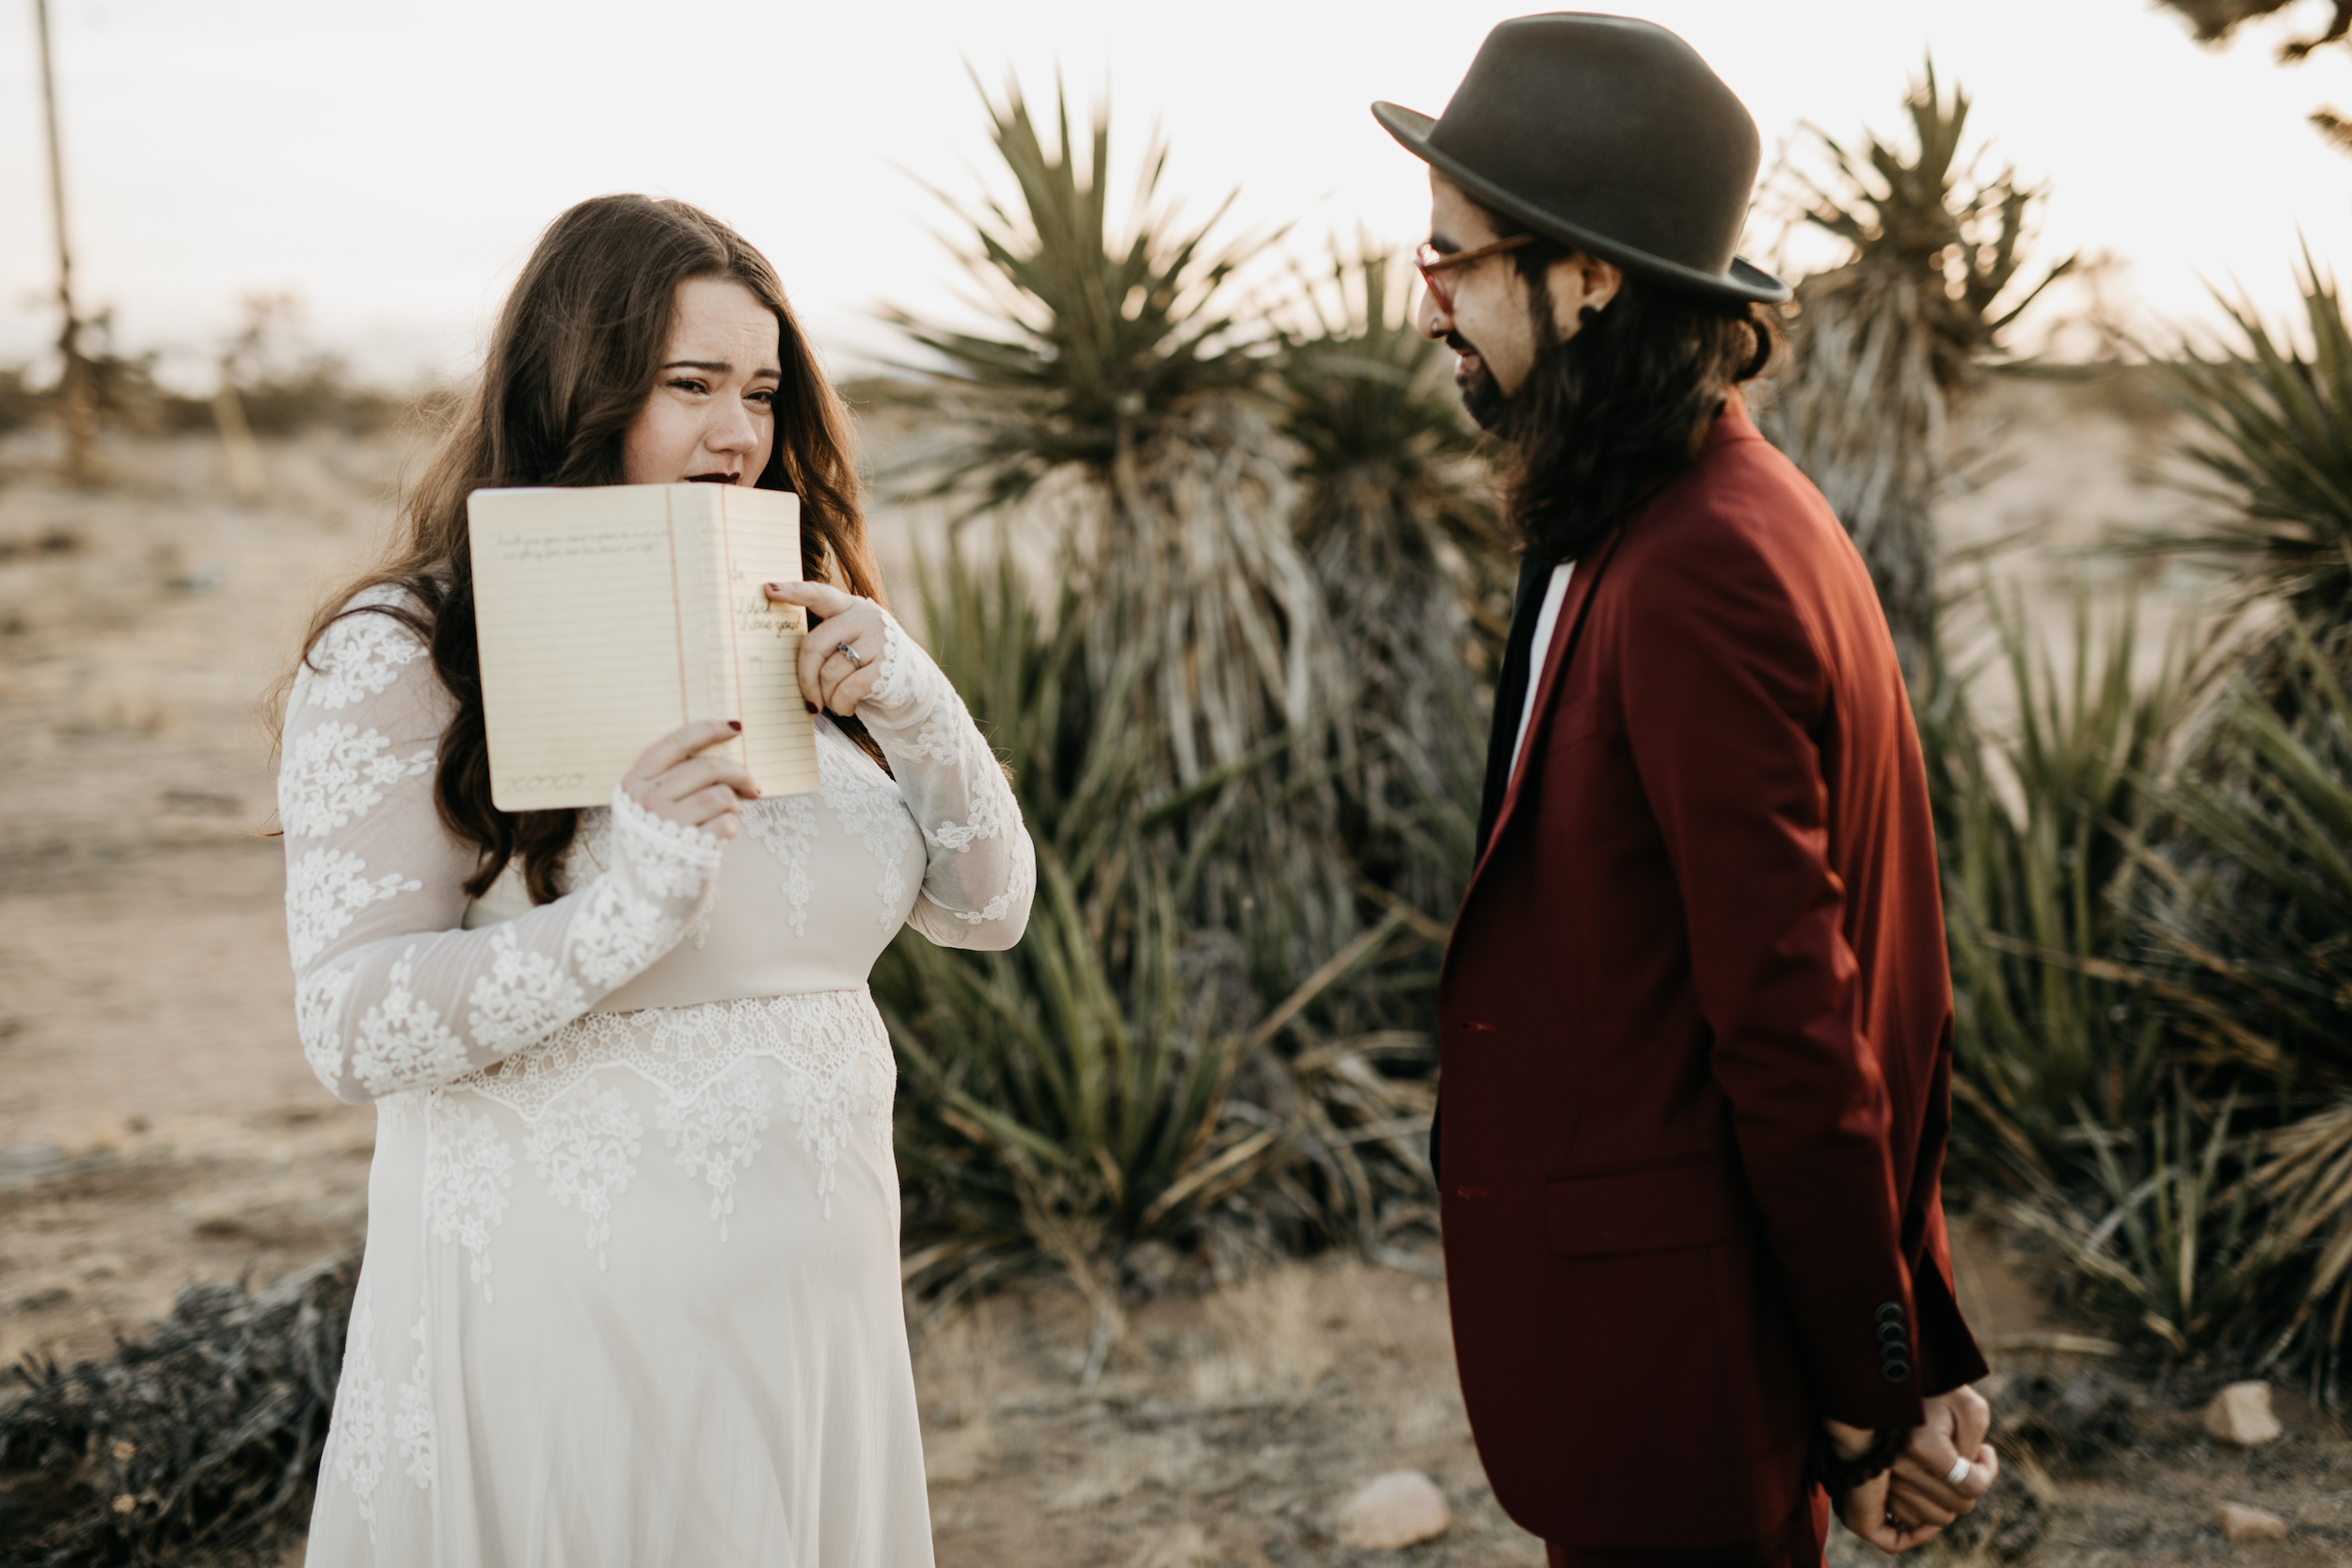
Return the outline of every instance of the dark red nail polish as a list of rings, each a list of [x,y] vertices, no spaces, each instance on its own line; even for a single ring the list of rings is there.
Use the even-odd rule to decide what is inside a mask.
[[[732,720],[727,721],[728,726],[734,732],[740,733],[743,727],[740,721]]]

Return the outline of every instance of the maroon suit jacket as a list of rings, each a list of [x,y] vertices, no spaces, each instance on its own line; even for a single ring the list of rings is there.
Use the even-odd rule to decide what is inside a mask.
[[[1935,849],[1916,731],[1884,621],[1863,562],[1820,494],[1756,432],[1735,395],[1688,469],[1576,566],[1542,670],[1519,767],[1462,906],[1441,975],[1441,1212],[1458,1366],[1472,1431],[1500,1503],[1517,1522],[1546,1540],[1589,1548],[1698,1546],[1774,1534],[1804,1500],[1805,1440],[1820,1415],[1867,1428],[1919,1422],[1922,1398],[1980,1376],[1985,1368],[1954,1302],[1938,1180],[1947,1130],[1952,1014]]]

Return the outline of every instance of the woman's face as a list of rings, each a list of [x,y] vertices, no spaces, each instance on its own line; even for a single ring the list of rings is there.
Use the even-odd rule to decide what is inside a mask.
[[[768,465],[774,442],[774,401],[781,378],[778,320],[746,287],[728,278],[687,279],[675,292],[672,324],[654,388],[623,436],[623,479],[627,483],[717,483],[753,485]]]

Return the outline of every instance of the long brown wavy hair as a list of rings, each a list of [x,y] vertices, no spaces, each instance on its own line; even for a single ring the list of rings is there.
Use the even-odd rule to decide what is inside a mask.
[[[776,395],[774,450],[756,485],[799,495],[803,575],[880,600],[881,578],[866,539],[847,410],[819,370],[771,262],[725,224],[686,202],[619,194],[580,202],[546,230],[501,309],[481,374],[401,509],[402,529],[385,558],[329,597],[310,622],[302,660],[342,615],[383,613],[409,626],[429,648],[435,671],[457,705],[439,744],[435,798],[443,823],[482,853],[465,891],[478,897],[518,858],[532,901],[544,904],[562,895],[561,863],[578,828],[576,809],[503,813],[492,801],[471,578],[466,499],[478,487],[603,485],[623,483],[622,436],[655,387],[681,284],[713,277],[740,283],[772,311],[778,322],[782,381]],[[398,603],[352,607],[353,596],[379,585],[405,591]],[[295,673],[291,669],[275,690],[278,712]],[[872,744],[853,720],[840,721],[866,747]]]
[[[1553,318],[1547,278],[1549,267],[1573,252],[1542,237],[1511,254],[1528,292],[1540,349],[1519,390],[1481,415],[1516,451],[1506,485],[1510,515],[1528,550],[1549,562],[1579,559],[1618,523],[1695,461],[1701,443],[1731,390],[1769,371],[1784,340],[1771,307],[1716,301],[1628,274],[1607,308],[1585,307],[1580,330],[1564,339]],[[1502,238],[1526,231],[1522,225],[1490,211],[1487,215]]]

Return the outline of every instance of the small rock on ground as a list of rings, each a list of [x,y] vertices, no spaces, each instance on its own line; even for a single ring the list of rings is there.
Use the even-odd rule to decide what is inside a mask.
[[[2233,1543],[2285,1539],[2290,1532],[2285,1519],[2264,1511],[2233,1504],[2222,1504],[2217,1511],[2224,1535]]]
[[[1339,1510],[1336,1537],[1342,1546],[1374,1549],[1397,1549],[1444,1533],[1451,1522],[1450,1511],[1441,1491],[1428,1476],[1416,1470],[1399,1470],[1374,1478],[1350,1497]]]
[[[2253,1447],[2279,1438],[2284,1431],[2271,1409],[2271,1389],[2265,1382],[2252,1381],[2229,1385],[2217,1395],[2204,1412],[2204,1428],[2213,1437],[2242,1447]]]

